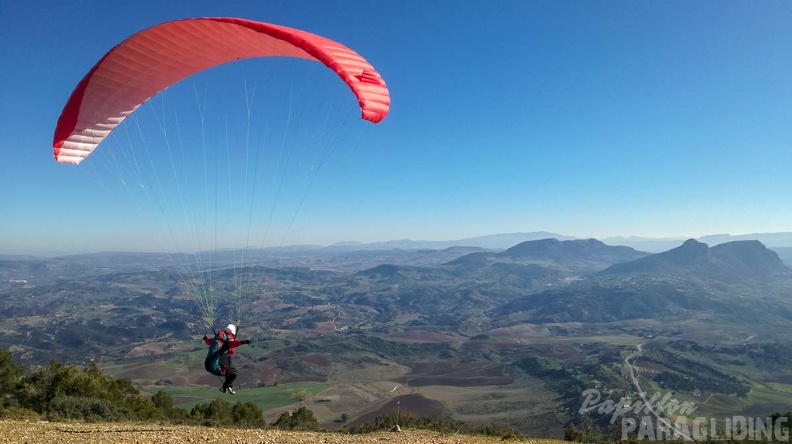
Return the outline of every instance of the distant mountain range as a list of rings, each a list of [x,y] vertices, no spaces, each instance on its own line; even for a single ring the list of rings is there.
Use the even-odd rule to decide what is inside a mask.
[[[528,241],[552,238],[560,240],[568,240],[577,239],[576,237],[563,235],[555,233],[541,231],[539,232],[524,232],[487,235],[456,240],[438,241],[412,240],[406,239],[369,243],[354,242],[350,241],[337,243],[326,247],[327,250],[369,250],[392,249],[444,249],[454,247],[474,247],[497,250],[507,249],[520,243]]]
[[[753,240],[758,241],[770,248],[775,248],[779,247],[788,248],[792,248],[792,232],[780,232],[776,233],[755,233],[739,235],[721,234],[705,235],[695,239],[710,246],[714,246],[729,242],[738,241]],[[677,247],[691,237],[666,237],[660,238],[638,237],[630,236],[632,237],[612,237],[601,239],[603,243],[610,245],[615,245],[628,246],[642,251],[653,252],[659,252],[668,250]]]
[[[586,239],[560,240],[551,238],[522,242],[502,252],[480,252],[468,254],[446,264],[452,266],[462,266],[468,270],[472,268],[485,266],[490,264],[517,263],[538,265],[544,268],[556,269],[576,273],[586,273],[601,270],[613,264],[630,261],[647,256],[649,253],[640,252],[629,247],[615,246],[609,246],[595,239]]]
[[[641,273],[670,273],[681,275],[690,273],[709,276],[718,276],[727,280],[763,278],[777,274],[789,273],[790,269],[784,265],[777,254],[764,246],[761,242],[754,240],[734,241],[716,245],[710,248],[707,244],[690,239],[674,249],[644,257],[634,261],[614,264],[599,274],[604,275],[632,274]]]
[[[494,310],[494,318],[507,325],[515,323],[583,322],[590,323],[621,321],[642,318],[647,319],[678,318],[708,310],[735,317],[731,322],[742,323],[749,319],[762,319],[764,323],[776,322],[778,326],[788,323],[792,315],[788,293],[792,279],[792,270],[783,264],[778,255],[757,241],[734,241],[710,247],[706,244],[691,239],[673,249],[627,261],[614,263],[606,268],[565,285],[553,285],[540,292],[518,297]],[[513,248],[531,248],[530,242]],[[615,248],[601,244],[601,249]]]
[[[337,251],[368,250],[399,249],[444,249],[457,246],[468,247],[475,247],[494,250],[505,250],[523,242],[552,238],[563,241],[567,240],[582,239],[579,237],[559,234],[551,232],[539,231],[496,234],[445,241],[433,241],[404,239],[381,242],[365,243],[347,241],[331,245],[322,249]],[[696,238],[690,237],[661,237],[657,238],[632,236],[626,237],[619,236],[599,239],[602,243],[609,245],[630,247],[640,251],[655,253],[669,250],[681,245],[687,240],[692,238],[700,242],[713,246],[728,242],[748,240],[756,240],[770,248],[792,248],[792,232],[779,232],[777,233],[755,233],[738,235],[724,234],[717,234],[707,235]]]
[[[357,252],[364,263],[373,256],[389,255],[389,259],[399,263],[400,259],[392,256],[401,256],[410,251],[414,252],[431,250],[442,251],[446,261],[475,250],[504,251],[525,242],[548,239],[563,240],[585,240],[578,237],[543,231],[495,234],[452,240],[436,241],[403,239],[379,242],[365,243],[350,241],[340,242],[329,246],[311,245],[300,245],[266,248],[259,250],[249,249],[244,254],[248,257],[256,257],[258,262],[270,263],[275,262],[288,263],[297,260],[314,260],[326,258],[334,262],[338,262],[339,256]],[[739,235],[721,234],[708,235],[693,239],[711,246],[737,241],[758,241],[779,254],[784,262],[792,265],[792,232],[756,233]],[[691,237],[619,237],[598,239],[604,244],[611,246],[622,246],[649,253],[660,253],[680,246]],[[109,252],[58,257],[69,261],[79,257],[81,261],[91,259],[104,265],[107,260],[129,262],[136,261],[153,265],[172,262],[174,254],[158,253],[119,253]],[[243,249],[226,249],[203,253],[203,260],[218,265],[238,262],[243,253]],[[0,255],[0,260],[35,260],[35,256],[21,255]],[[427,263],[439,263],[435,259]]]

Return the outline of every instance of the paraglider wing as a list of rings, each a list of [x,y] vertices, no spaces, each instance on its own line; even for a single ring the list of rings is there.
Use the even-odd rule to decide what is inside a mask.
[[[94,150],[115,127],[147,100],[171,85],[195,73],[231,61],[253,57],[284,56],[319,61],[337,73],[356,95],[362,112],[362,119],[377,123],[387,116],[390,102],[388,90],[380,74],[364,59],[354,51],[341,44],[320,36],[292,28],[236,18],[194,18],[163,23],[135,34],[109,51],[87,74],[72,93],[58,120],[54,135],[53,146],[55,159],[59,162],[78,164]]]

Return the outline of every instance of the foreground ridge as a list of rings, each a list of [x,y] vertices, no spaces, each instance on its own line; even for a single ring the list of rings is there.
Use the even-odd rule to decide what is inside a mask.
[[[367,434],[345,434],[330,432],[305,432],[264,429],[223,429],[194,426],[169,426],[153,423],[64,423],[40,421],[0,421],[0,443],[31,443],[56,442],[60,444],[79,443],[107,443],[118,444],[166,441],[170,444],[189,443],[212,443],[305,444],[312,443],[335,444],[362,443],[417,444],[450,444],[499,443],[505,442],[500,438],[494,437],[443,434],[437,432],[408,430],[399,433],[383,432]],[[519,442],[539,444],[559,444],[565,441],[550,439],[528,439]]]

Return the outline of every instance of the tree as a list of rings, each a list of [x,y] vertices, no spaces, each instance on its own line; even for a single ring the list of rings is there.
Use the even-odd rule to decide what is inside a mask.
[[[272,425],[277,428],[284,429],[311,430],[316,430],[319,428],[319,424],[315,417],[313,412],[302,405],[295,412],[283,412],[277,420]]]
[[[172,397],[160,389],[151,399],[152,404],[155,406],[162,418],[175,422],[182,422],[186,420],[189,414],[183,409],[174,406]]]
[[[161,390],[159,390],[151,399],[153,403],[160,411],[164,413],[174,407],[172,399],[170,395]]]
[[[0,408],[3,408],[11,403],[11,398],[16,387],[23,372],[22,368],[16,365],[13,361],[13,357],[11,353],[4,350],[0,349]]]
[[[130,419],[143,420],[151,420],[156,418],[162,416],[160,412],[151,400],[137,393],[136,395],[130,396],[125,400],[125,405],[129,410],[129,415]]]
[[[74,419],[94,421],[104,420],[109,421],[131,419],[150,420],[159,416],[158,409],[151,400],[142,396],[129,379],[124,378],[116,379],[104,374],[96,363],[91,363],[81,370],[77,367],[64,365],[56,361],[51,361],[49,365],[29,373],[20,379],[15,395],[20,406],[55,419]]]
[[[58,362],[53,360],[49,365],[29,373],[22,378],[16,390],[16,397],[21,406],[30,409],[39,413],[43,413],[49,409],[49,405],[55,398],[70,396],[70,391],[71,383],[79,372],[75,367],[68,367]]]
[[[245,403],[236,403],[232,408],[233,423],[238,426],[249,427],[264,427],[266,424],[263,418],[263,412],[257,405],[251,402],[247,402]]]
[[[193,408],[190,413],[190,417],[195,420],[200,422],[204,425],[209,426],[227,426],[233,424],[232,410],[230,404],[224,400],[220,399],[215,399],[209,403],[199,404],[194,407]]]

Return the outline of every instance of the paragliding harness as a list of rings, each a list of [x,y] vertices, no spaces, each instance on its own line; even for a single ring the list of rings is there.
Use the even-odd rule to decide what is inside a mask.
[[[205,360],[205,370],[210,373],[217,376],[224,376],[227,369],[221,365],[220,360],[223,354],[229,350],[229,336],[222,330],[218,330],[215,334],[211,344],[209,348],[207,356]]]

